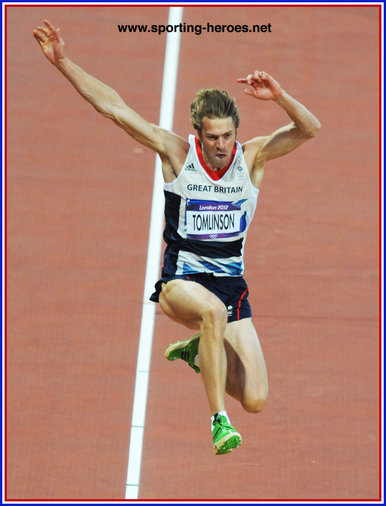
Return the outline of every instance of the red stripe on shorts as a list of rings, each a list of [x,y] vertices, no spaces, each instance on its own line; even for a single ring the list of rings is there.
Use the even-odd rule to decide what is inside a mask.
[[[240,320],[240,309],[242,300],[246,293],[247,293],[248,289],[246,289],[243,293],[238,302],[237,313],[237,320]]]

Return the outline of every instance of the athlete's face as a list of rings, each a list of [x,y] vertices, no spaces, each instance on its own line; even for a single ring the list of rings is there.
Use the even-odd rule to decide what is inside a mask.
[[[226,167],[230,161],[234,144],[236,139],[236,131],[232,117],[224,118],[217,118],[211,119],[205,116],[203,119],[200,139],[202,143],[202,148],[204,159],[210,169],[220,170]]]

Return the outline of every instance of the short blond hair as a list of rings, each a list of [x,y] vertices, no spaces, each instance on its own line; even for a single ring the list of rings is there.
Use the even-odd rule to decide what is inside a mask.
[[[198,91],[194,100],[191,104],[191,122],[193,127],[201,134],[203,120],[204,116],[210,119],[217,118],[224,118],[231,117],[235,127],[237,130],[240,121],[238,108],[235,101],[234,97],[231,97],[227,91],[214,88],[207,88]]]

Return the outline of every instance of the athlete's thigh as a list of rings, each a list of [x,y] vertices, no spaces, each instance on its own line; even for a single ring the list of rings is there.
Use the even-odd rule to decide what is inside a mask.
[[[241,320],[228,323],[226,329],[225,333],[229,380],[240,387],[244,392],[260,390],[268,392],[268,380],[266,366],[262,348],[251,318],[246,318]]]
[[[159,299],[160,305],[165,314],[174,320],[190,328],[199,329],[203,320],[204,315],[210,310],[225,314],[226,310],[224,305],[220,299],[206,288],[197,282],[179,279],[175,279],[163,284]]]

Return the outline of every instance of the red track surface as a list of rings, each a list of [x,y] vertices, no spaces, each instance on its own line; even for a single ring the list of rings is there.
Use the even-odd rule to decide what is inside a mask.
[[[243,446],[232,454],[219,458],[212,455],[207,404],[200,378],[182,363],[169,363],[163,359],[164,346],[188,333],[157,311],[139,499],[288,500],[316,499],[375,500],[379,497],[379,168],[378,155],[379,7],[185,7],[184,22],[196,24],[272,24],[272,33],[182,35],[174,130],[185,136],[189,133],[189,103],[199,87],[222,86],[237,97],[242,117],[239,140],[269,133],[289,120],[273,103],[254,103],[234,80],[256,68],[266,70],[320,118],[323,128],[319,136],[290,155],[268,164],[255,219],[248,238],[246,263],[255,323],[265,352],[270,378],[270,401],[260,415],[248,415],[231,399],[227,405],[232,420],[243,435]],[[124,494],[153,177],[154,156],[87,105],[42,56],[30,32],[47,17],[62,28],[69,56],[91,73],[117,90],[139,113],[154,123],[158,121],[165,40],[165,35],[117,33],[117,23],[167,23],[167,7],[7,7],[7,137],[8,239],[7,299],[8,313],[7,366],[7,499],[124,499]]]

